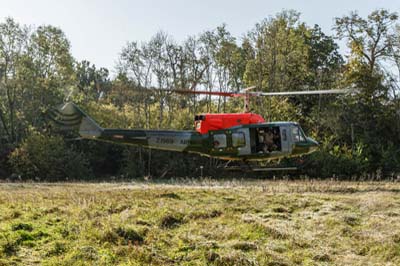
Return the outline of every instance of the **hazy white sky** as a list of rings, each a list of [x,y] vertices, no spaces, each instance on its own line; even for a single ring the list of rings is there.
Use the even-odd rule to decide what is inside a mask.
[[[302,13],[301,19],[310,25],[319,24],[326,34],[330,34],[333,23],[333,18],[347,14],[353,10],[357,10],[364,17],[376,8],[386,8],[392,11],[400,12],[400,0],[394,0],[279,0],[155,0],[22,0],[0,0],[0,20],[4,21],[5,17],[9,16],[21,23],[38,26],[44,24],[49,24],[60,27],[64,31],[71,43],[73,56],[79,60],[87,59],[99,67],[106,67],[113,70],[120,51],[127,41],[148,41],[157,31],[162,30],[169,33],[178,41],[182,41],[189,35],[194,35],[226,23],[228,29],[234,36],[239,37],[250,29],[265,17],[272,16],[284,9],[294,9]]]

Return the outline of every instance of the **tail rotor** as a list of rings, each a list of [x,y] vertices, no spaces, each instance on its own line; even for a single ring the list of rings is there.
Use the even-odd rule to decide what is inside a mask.
[[[55,124],[59,128],[64,131],[68,131],[79,130],[80,135],[85,138],[94,138],[100,136],[103,130],[98,124],[81,109],[78,106],[71,102],[69,102],[56,107],[58,108],[53,108],[48,111],[48,116]]]

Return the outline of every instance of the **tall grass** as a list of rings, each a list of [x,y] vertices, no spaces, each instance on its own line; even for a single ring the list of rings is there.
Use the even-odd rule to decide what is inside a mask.
[[[64,183],[22,184],[6,183],[0,185],[0,265],[251,265],[400,265],[400,182],[349,182],[306,180],[301,181],[231,180],[218,181],[206,178],[197,181],[190,178],[152,182],[146,180],[122,183]]]

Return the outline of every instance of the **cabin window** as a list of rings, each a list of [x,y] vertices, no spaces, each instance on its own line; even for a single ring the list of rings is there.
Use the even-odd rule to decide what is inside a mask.
[[[244,133],[240,132],[236,133],[233,133],[232,136],[232,143],[233,147],[240,147],[245,146],[246,142],[245,141],[245,137]]]
[[[214,140],[213,144],[214,148],[226,148],[227,145],[226,136],[225,134],[215,134],[214,136]]]
[[[305,140],[305,139],[301,131],[298,126],[294,126],[293,128],[292,126],[292,133],[293,141],[296,142],[304,142]]]

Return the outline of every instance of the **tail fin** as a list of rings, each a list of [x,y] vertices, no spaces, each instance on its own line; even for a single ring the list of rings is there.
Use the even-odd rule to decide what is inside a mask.
[[[98,124],[81,109],[78,106],[71,102],[61,105],[57,108],[50,109],[48,115],[52,121],[56,124],[63,130],[79,130],[79,134],[84,138],[92,138],[99,137],[103,130]]]

